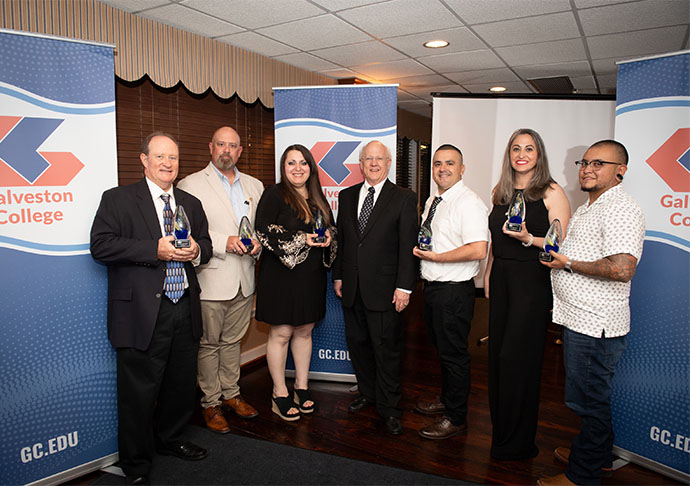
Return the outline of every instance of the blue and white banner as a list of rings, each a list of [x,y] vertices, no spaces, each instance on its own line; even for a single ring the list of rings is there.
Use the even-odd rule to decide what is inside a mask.
[[[115,461],[117,449],[116,377],[114,352],[108,341],[106,328],[107,278],[105,267],[95,263],[89,253],[89,230],[103,190],[117,185],[113,47],[10,31],[0,31],[0,255],[4,277],[0,282],[0,370],[0,431],[0,484],[22,484],[36,482],[57,483]]]
[[[340,85],[318,87],[274,88],[275,110],[275,139],[276,181],[280,179],[280,158],[285,148],[298,142],[310,149],[318,166],[321,186],[337,219],[337,198],[340,190],[363,181],[363,177],[359,164],[359,150],[371,140],[379,140],[390,148],[393,159],[388,177],[395,183],[395,159],[397,143],[397,85]],[[325,318],[317,324],[313,332],[313,347],[310,376],[341,381],[355,381],[345,338],[344,321],[340,300],[333,291],[329,275]],[[289,360],[288,369],[294,369],[293,362]]]
[[[638,202],[645,213],[647,227],[643,255],[632,283],[631,298],[631,328],[626,349],[617,368],[613,383],[612,406],[617,452],[623,457],[642,464],[683,481],[690,480],[690,288],[690,51],[619,64],[615,134],[629,151],[630,160],[625,178],[625,188]]]

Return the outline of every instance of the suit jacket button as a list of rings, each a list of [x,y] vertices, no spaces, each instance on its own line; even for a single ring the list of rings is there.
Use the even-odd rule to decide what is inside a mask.
[[[157,299],[160,299],[162,294],[160,293],[156,293],[155,296]]]

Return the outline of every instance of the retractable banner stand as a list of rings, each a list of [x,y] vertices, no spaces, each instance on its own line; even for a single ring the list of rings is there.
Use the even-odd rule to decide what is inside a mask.
[[[364,181],[359,164],[359,150],[371,140],[379,140],[390,148],[393,159],[389,179],[395,183],[395,159],[397,143],[397,85],[341,85],[337,86],[287,88],[274,88],[276,180],[280,179],[280,158],[285,148],[293,144],[301,144],[310,149],[318,166],[321,185],[336,218],[339,190]],[[325,318],[316,324],[313,334],[313,346],[310,377],[314,378],[354,382],[355,378],[346,344],[343,314],[340,299],[335,295],[329,273],[327,295],[327,310]],[[287,367],[294,372],[294,365],[290,356]]]
[[[612,405],[616,452],[622,457],[668,475],[686,483],[690,480],[690,179],[690,51],[619,64],[615,131],[617,139],[627,147],[631,157],[623,185],[644,210],[647,225],[643,254],[632,283],[631,296],[631,330],[613,382]]]
[[[105,268],[95,263],[89,253],[89,231],[102,191],[117,184],[113,47],[9,31],[0,31],[0,260],[2,264],[0,294],[0,484],[59,483],[116,461],[117,434],[115,353],[109,343],[106,330],[107,277]]]

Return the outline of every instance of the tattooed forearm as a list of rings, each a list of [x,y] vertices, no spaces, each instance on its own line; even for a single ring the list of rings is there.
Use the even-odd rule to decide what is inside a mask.
[[[572,262],[572,270],[577,273],[595,277],[624,282],[630,281],[635,274],[637,259],[633,256],[629,254],[615,254],[593,262],[582,262],[578,261]]]

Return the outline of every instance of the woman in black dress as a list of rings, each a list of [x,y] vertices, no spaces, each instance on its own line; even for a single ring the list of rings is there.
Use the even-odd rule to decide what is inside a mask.
[[[540,263],[538,255],[544,244],[544,237],[552,221],[558,217],[564,231],[570,218],[570,205],[563,189],[551,178],[544,144],[538,133],[529,129],[519,129],[512,134],[504,154],[501,177],[492,194],[493,208],[488,219],[492,242],[484,280],[485,296],[490,299],[489,334],[489,387],[490,409],[493,427],[491,457],[501,460],[517,460],[530,458],[539,454],[535,442],[538,414],[541,370],[547,327],[551,319],[552,298],[549,269]],[[523,190],[527,207],[525,220],[519,233],[508,231],[505,226],[507,209],[514,192],[519,189]]]
[[[270,324],[266,358],[273,383],[272,410],[285,420],[298,420],[301,413],[311,413],[317,408],[308,391],[308,375],[312,350],[312,328],[325,315],[326,271],[334,259],[336,251],[332,213],[320,185],[317,166],[310,151],[302,145],[292,145],[285,150],[280,161],[281,182],[265,190],[257,208],[256,219],[256,234],[264,248],[257,282],[256,319]],[[289,396],[285,380],[285,372],[288,344],[292,353],[296,372],[293,397]],[[324,242],[318,243],[313,227],[316,216],[319,212],[324,216],[327,229]]]

